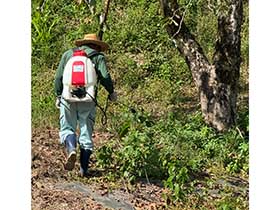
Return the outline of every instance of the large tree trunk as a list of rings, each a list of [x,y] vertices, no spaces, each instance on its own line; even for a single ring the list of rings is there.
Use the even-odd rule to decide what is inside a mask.
[[[239,72],[241,59],[240,56],[240,34],[242,22],[242,0],[229,0],[229,12],[225,15],[220,15],[218,18],[218,39],[216,43],[216,50],[214,54],[213,63],[210,63],[203,51],[201,47],[184,22],[182,14],[180,12],[179,6],[176,0],[160,0],[164,17],[171,18],[171,23],[166,26],[167,31],[169,35],[175,42],[179,51],[184,58],[190,70],[191,70],[194,81],[199,92],[202,113],[205,120],[208,124],[220,131],[226,130],[235,124],[236,118]]]

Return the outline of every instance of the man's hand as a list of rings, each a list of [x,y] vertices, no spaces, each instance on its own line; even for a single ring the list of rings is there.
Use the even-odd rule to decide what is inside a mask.
[[[115,102],[117,99],[117,93],[115,91],[109,95],[109,100],[113,102]]]
[[[60,108],[61,100],[61,96],[58,96],[56,99],[55,105],[59,110]]]

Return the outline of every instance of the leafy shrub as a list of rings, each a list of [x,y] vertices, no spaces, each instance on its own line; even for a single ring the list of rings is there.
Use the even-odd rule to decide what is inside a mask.
[[[117,169],[116,176],[120,176],[126,178],[130,181],[134,181],[138,178],[158,179],[162,180],[165,186],[172,190],[173,194],[169,195],[174,199],[184,199],[185,193],[189,190],[186,186],[192,182],[192,178],[198,173],[203,172],[208,168],[213,167],[213,163],[218,163],[227,171],[234,174],[243,171],[248,174],[248,140],[242,136],[234,129],[231,130],[224,134],[217,133],[211,128],[204,124],[201,114],[202,113],[198,112],[187,117],[184,122],[178,121],[171,115],[164,119],[151,123],[147,126],[148,119],[142,116],[145,120],[140,121],[142,115],[126,115],[127,118],[125,126],[127,130],[124,135],[119,136],[121,141],[119,147],[111,147],[110,152],[109,159],[114,161],[106,164],[101,155],[97,162],[104,164],[102,166],[113,165]],[[103,153],[104,148],[102,147],[99,153]]]

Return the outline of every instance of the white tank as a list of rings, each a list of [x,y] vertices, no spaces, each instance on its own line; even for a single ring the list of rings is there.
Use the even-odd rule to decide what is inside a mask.
[[[93,100],[91,99],[95,97],[95,87],[97,83],[97,75],[96,73],[94,64],[92,63],[90,59],[85,56],[72,56],[74,57],[70,58],[66,65],[64,69],[63,78],[63,89],[62,96],[66,101],[71,102],[92,102]],[[75,72],[74,64],[75,62],[81,64],[83,64],[84,68],[84,69],[81,73],[83,72],[84,76],[84,85],[83,85],[85,88],[87,93],[85,97],[81,98],[79,98],[71,93],[73,89],[74,89],[78,86],[74,85],[73,86],[72,76],[73,72]],[[80,67],[79,70],[76,71],[80,71]]]

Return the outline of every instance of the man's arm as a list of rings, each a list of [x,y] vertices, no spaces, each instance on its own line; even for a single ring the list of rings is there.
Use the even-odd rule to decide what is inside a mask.
[[[107,67],[105,59],[103,55],[99,56],[98,55],[97,62],[97,69],[100,82],[103,87],[111,94],[114,92],[114,88],[112,80],[110,75],[107,69]]]
[[[63,76],[64,68],[66,64],[67,56],[69,53],[68,51],[64,53],[60,61],[58,68],[57,67],[54,83],[54,88],[56,97],[60,96],[62,94],[63,88],[62,80]]]

